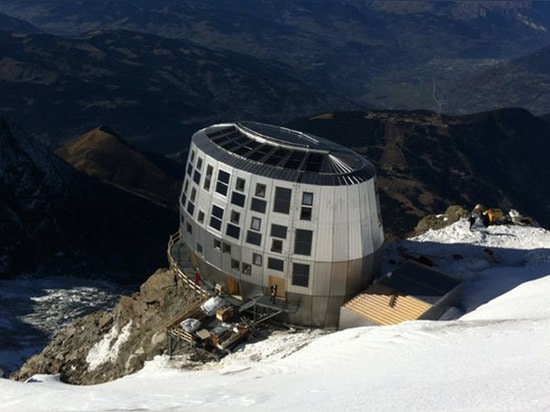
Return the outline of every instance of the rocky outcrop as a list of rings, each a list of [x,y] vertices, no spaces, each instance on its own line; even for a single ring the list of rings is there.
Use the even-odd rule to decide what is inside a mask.
[[[168,351],[165,329],[168,322],[183,310],[189,300],[194,298],[193,293],[175,281],[174,272],[169,269],[159,269],[141,286],[140,291],[130,296],[123,296],[113,310],[94,313],[83,317],[73,323],[55,337],[43,351],[29,359],[20,369],[11,375],[12,380],[25,380],[36,374],[60,374],[62,381],[73,384],[95,384],[110,381],[135,372],[142,368],[144,362]]]

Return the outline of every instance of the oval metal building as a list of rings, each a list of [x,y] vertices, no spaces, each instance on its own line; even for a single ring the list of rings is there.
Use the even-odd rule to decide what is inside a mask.
[[[337,327],[340,305],[368,286],[378,271],[383,234],[379,203],[375,187],[376,171],[372,164],[357,153],[323,138],[280,127],[254,122],[215,124],[196,132],[192,137],[180,201],[180,232],[185,243],[193,252],[204,279],[222,286],[227,293],[244,301],[274,294],[274,304],[289,308],[285,313],[287,322],[306,326]]]

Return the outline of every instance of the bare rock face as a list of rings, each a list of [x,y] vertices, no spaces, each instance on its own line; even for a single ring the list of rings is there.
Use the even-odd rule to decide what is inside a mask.
[[[36,374],[59,374],[64,382],[75,384],[96,384],[110,381],[135,372],[143,367],[144,362],[167,351],[167,339],[165,333],[167,322],[181,311],[189,300],[194,298],[192,292],[176,284],[173,270],[167,269],[159,269],[141,286],[140,291],[130,296],[123,296],[113,310],[94,313],[81,318],[70,325],[53,339],[43,352],[32,357],[17,371],[10,376],[14,380],[25,380]]]
[[[427,232],[429,230],[436,230],[441,229],[458,221],[459,219],[468,217],[470,214],[464,207],[457,205],[451,205],[446,209],[445,213],[428,215],[421,219],[415,227],[414,234],[417,235]]]

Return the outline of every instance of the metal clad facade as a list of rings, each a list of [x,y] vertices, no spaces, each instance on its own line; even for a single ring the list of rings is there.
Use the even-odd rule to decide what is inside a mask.
[[[298,312],[288,315],[291,322],[313,326],[337,326],[339,306],[368,283],[378,269],[379,261],[376,257],[383,242],[382,229],[374,183],[375,171],[371,164],[358,155],[331,142],[297,132],[271,126],[247,123],[245,127],[239,124],[215,125],[195,133],[190,148],[180,200],[180,222],[184,240],[198,258],[200,267],[206,277],[225,286],[239,284],[238,291],[244,299],[265,293],[272,282],[280,285],[279,295],[298,305]],[[262,135],[268,131],[273,132],[274,136]]]

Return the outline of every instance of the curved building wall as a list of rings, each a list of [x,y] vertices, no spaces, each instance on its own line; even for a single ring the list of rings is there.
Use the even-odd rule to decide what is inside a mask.
[[[211,141],[204,137],[208,128],[195,133],[191,142],[185,178],[180,199],[181,229],[185,241],[199,259],[199,265],[206,279],[222,284],[229,293],[247,298],[267,293],[270,285],[277,284],[279,297],[298,306],[297,312],[289,315],[289,321],[299,324],[324,327],[337,326],[340,305],[368,285],[379,268],[379,250],[383,242],[383,233],[374,176],[353,183],[327,185],[315,184],[315,176],[310,176],[307,183],[297,181],[291,170],[287,177],[284,170],[277,170],[277,178],[264,170],[260,172],[255,162],[245,170],[237,154],[212,151]],[[228,161],[229,154],[238,158]],[[342,182],[333,178],[330,182]]]

